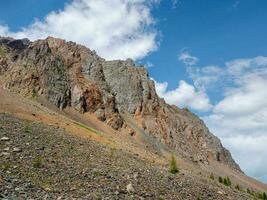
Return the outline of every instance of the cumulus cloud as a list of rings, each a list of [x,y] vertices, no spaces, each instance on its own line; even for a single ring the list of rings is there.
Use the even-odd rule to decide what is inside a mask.
[[[223,142],[230,148],[231,148],[233,156],[238,158],[238,161],[241,166],[243,166],[244,170],[249,174],[259,179],[260,180],[267,182],[267,176],[266,178],[267,172],[266,173],[267,160],[263,158],[267,158],[267,151],[263,149],[267,148],[266,147],[267,137],[266,135],[258,136],[260,137],[248,136],[238,135],[238,136],[226,138]]]
[[[220,78],[221,79],[224,74],[223,70],[218,66],[214,65],[209,65],[207,66],[202,67],[192,66],[187,66],[187,71],[190,77],[193,81],[195,86],[200,89],[202,90],[206,90],[213,87],[215,82],[216,84]]]
[[[151,13],[152,6],[159,3],[159,0],[151,0],[147,1],[143,0],[73,0],[71,3],[67,4],[63,10],[58,11],[54,11],[48,14],[43,21],[37,20],[32,24],[27,27],[22,28],[21,31],[15,32],[11,32],[7,26],[0,26],[0,35],[18,38],[23,38],[27,37],[34,40],[50,36],[59,37],[68,40],[74,41],[94,49],[102,56],[107,59],[124,59],[128,58],[139,59],[143,58],[151,52],[157,49],[156,37],[157,33],[153,28],[155,21]]]
[[[184,64],[188,66],[192,66],[196,64],[197,64],[198,60],[198,58],[194,56],[192,56],[189,52],[185,51],[182,51],[179,55],[178,57],[179,61],[183,62]]]
[[[155,81],[155,85],[157,93],[160,97],[164,98],[167,103],[176,105],[179,107],[183,107],[181,108],[187,107],[197,111],[207,111],[209,110],[213,107],[210,103],[209,99],[206,94],[202,91],[198,91],[195,87],[182,80],[181,80],[177,88],[173,90],[167,90],[168,84],[167,82],[160,83]]]
[[[212,132],[221,138],[224,145],[230,149],[234,157],[246,173],[261,180],[267,181],[266,177],[267,171],[266,167],[267,163],[266,159],[267,153],[266,145],[267,139],[267,92],[266,88],[267,82],[267,57],[258,56],[260,57],[245,59],[237,59],[226,63],[224,67],[221,68],[220,75],[223,75],[216,81],[220,82],[222,80],[227,84],[223,87],[224,89],[223,97],[213,108],[212,112],[203,118]]]

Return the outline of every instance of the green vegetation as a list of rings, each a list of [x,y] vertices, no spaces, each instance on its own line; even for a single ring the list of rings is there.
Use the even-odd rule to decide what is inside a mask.
[[[226,186],[231,186],[231,181],[229,177],[225,177],[223,180],[223,184]]]
[[[256,199],[267,200],[267,196],[265,192],[257,192],[251,189],[247,188],[247,193],[251,195]]]
[[[41,168],[43,162],[41,157],[36,157],[32,162],[32,166],[35,168]]]
[[[25,133],[32,133],[30,125],[30,121],[26,120],[24,122],[24,128],[23,128]]]
[[[3,57],[7,54],[7,50],[2,44],[0,47],[0,56]]]
[[[212,172],[209,177],[211,180],[214,180],[214,174]]]
[[[178,169],[175,157],[172,155],[170,162],[169,172],[173,174],[175,174],[179,172],[179,169]]]
[[[235,189],[239,190],[240,192],[241,188],[239,185],[240,184],[236,184]]]
[[[77,125],[82,128],[95,133],[98,135],[102,135],[102,133],[98,131],[83,124],[76,122],[73,123],[76,125]]]
[[[253,194],[249,188],[247,188],[247,193],[253,195]]]
[[[220,184],[221,183],[225,185],[226,186],[231,186],[232,182],[231,184],[231,181],[229,177],[224,177],[223,179],[220,175],[218,180]]]
[[[31,98],[36,98],[37,97],[37,93],[35,89],[33,89],[32,92],[31,96],[33,97]]]
[[[258,198],[263,200],[267,200],[267,196],[265,192],[261,193],[258,193],[257,196]]]
[[[267,196],[265,192],[263,192],[262,197],[264,200],[267,200]]]
[[[11,168],[11,164],[9,163],[4,163],[1,165],[1,169],[4,171],[6,171]]]

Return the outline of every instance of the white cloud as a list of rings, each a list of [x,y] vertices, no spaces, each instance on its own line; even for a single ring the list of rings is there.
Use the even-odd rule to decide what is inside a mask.
[[[159,0],[151,0],[147,1],[143,0],[74,0],[61,11],[54,11],[48,14],[43,21],[37,20],[32,24],[18,32],[10,32],[6,26],[0,26],[0,35],[21,38],[27,37],[33,40],[53,36],[77,42],[95,50],[102,56],[107,59],[124,59],[128,58],[139,59],[144,57],[149,53],[157,49],[156,37],[157,33],[153,28],[154,23],[154,19],[151,14],[151,6],[159,3]]]
[[[149,61],[147,63],[146,61],[145,68],[149,69],[147,68],[150,68],[154,67],[154,64]]]
[[[256,57],[248,59],[236,59],[232,61],[226,63],[226,67],[227,69],[226,73],[234,78],[237,78],[244,75],[251,74],[255,74],[263,75],[262,73],[264,72],[264,76],[265,74],[266,76],[267,61],[267,57],[261,56],[257,56],[259,57]]]
[[[222,139],[223,144],[230,149],[234,156],[234,157],[244,170],[246,172],[250,175],[266,181],[265,177],[267,173],[266,162],[267,150],[266,146],[267,140],[267,92],[266,88],[267,82],[267,57],[260,56],[255,58],[245,59],[237,59],[226,63],[219,74],[223,75],[216,81],[220,82],[222,81],[225,83],[223,97],[213,108],[211,113],[203,118],[206,123],[212,132]]]
[[[207,111],[211,109],[213,107],[210,103],[209,99],[206,94],[202,91],[198,90],[193,86],[182,80],[183,81],[180,81],[178,86],[176,89],[167,91],[168,84],[167,82],[159,83],[155,81],[155,85],[157,93],[160,97],[164,98],[167,103],[176,105],[183,108],[184,107],[188,107],[194,110],[199,111]]]
[[[193,66],[189,66],[187,67],[187,71],[190,77],[193,81],[195,86],[200,89],[203,90],[207,90],[208,88],[212,88],[214,83],[218,83],[216,82],[222,77],[224,72],[223,71],[220,67],[213,65],[208,65],[210,66],[199,67]]]
[[[192,56],[189,52],[185,51],[182,51],[179,55],[178,57],[179,61],[183,62],[184,64],[188,66],[192,66],[196,64],[197,64],[198,60],[198,58],[194,56]]]
[[[267,181],[267,179],[265,179],[266,174],[267,174],[266,170],[267,162],[266,158],[267,156],[266,146],[267,140],[267,135],[257,136],[259,137],[250,136],[238,135],[236,136],[223,139],[223,143],[229,148],[230,148],[233,155],[238,161],[239,163],[248,174],[259,179],[263,181]]]
[[[238,80],[241,82],[233,88],[228,88],[225,94],[224,99],[217,104],[214,109],[214,113],[219,114],[224,114],[234,116],[239,116],[250,115],[259,111],[266,107],[267,109],[267,92],[266,88],[267,82],[264,78],[253,75],[249,77],[248,76],[242,77],[246,80]]]

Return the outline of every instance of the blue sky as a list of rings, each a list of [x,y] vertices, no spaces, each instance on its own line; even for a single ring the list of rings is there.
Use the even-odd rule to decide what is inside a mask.
[[[144,64],[155,81],[158,94],[169,103],[182,107],[187,107],[202,117],[212,132],[220,138],[225,146],[230,149],[234,157],[246,173],[260,180],[267,182],[267,175],[266,162],[267,151],[265,147],[267,142],[267,94],[265,87],[267,83],[267,25],[267,1],[263,0],[157,0],[101,0],[97,1],[89,0],[11,0],[1,2],[0,13],[0,35],[20,38],[27,37],[33,40],[46,37],[50,35],[83,44],[90,48],[94,49],[103,57],[107,59],[124,59],[131,57],[138,63]]]

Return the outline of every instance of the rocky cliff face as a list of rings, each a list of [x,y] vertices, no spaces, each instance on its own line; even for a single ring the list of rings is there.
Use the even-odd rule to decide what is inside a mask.
[[[125,61],[106,61],[98,56],[93,51],[75,43],[49,37],[48,39],[31,42],[27,39],[21,40],[15,40],[11,38],[0,38],[0,71],[1,81],[4,87],[12,91],[20,93],[27,96],[42,96],[61,109],[71,106],[80,112],[90,112],[95,114],[99,120],[104,121],[115,129],[124,129],[127,125],[124,118],[124,114],[130,115],[135,121],[137,125],[147,133],[168,146],[187,159],[194,161],[208,164],[210,162],[221,162],[236,170],[240,170],[239,166],[233,160],[230,153],[221,144],[218,138],[211,134],[203,121],[186,109],[182,109],[166,104],[163,99],[159,98],[156,93],[154,83],[149,77],[145,68],[141,66],[135,66],[134,62],[129,59]]]

